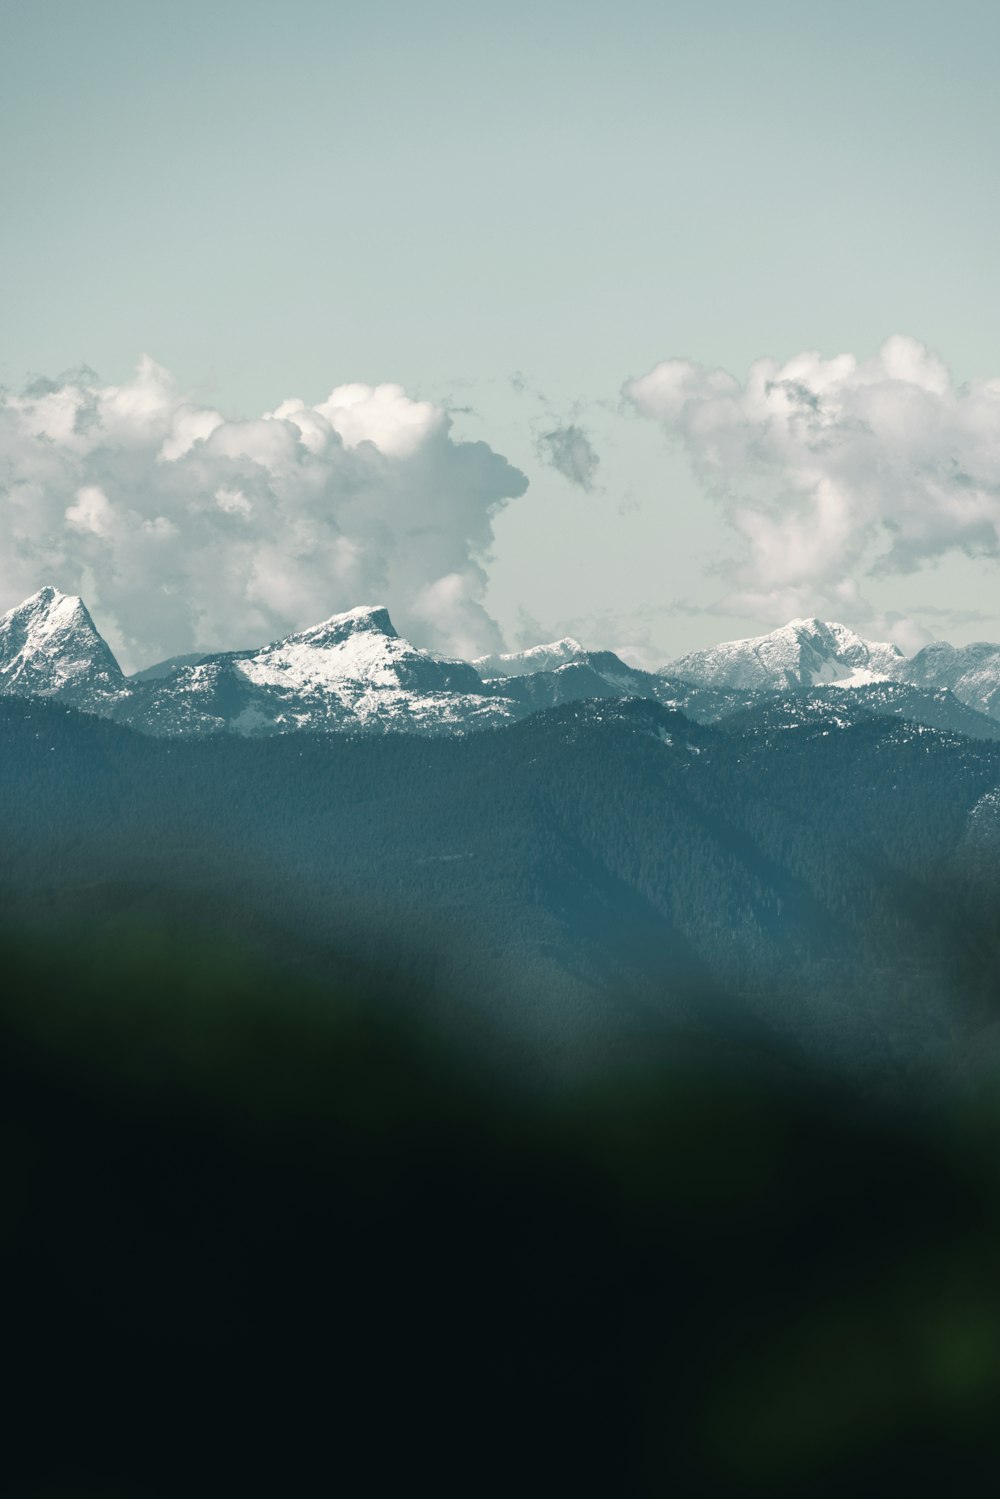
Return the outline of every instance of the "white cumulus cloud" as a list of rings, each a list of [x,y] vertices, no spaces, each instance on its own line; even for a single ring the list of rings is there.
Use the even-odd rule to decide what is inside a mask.
[[[623,396],[634,408],[683,441],[702,480],[721,503],[742,546],[729,572],[731,608],[777,619],[814,611],[863,620],[873,614],[858,581],[866,574],[910,572],[953,551],[992,558],[1000,556],[1000,378],[955,385],[945,364],[916,339],[896,334],[872,358],[860,360],[850,353],[827,359],[805,351],[783,364],[771,359],[756,360],[742,383],[729,373],[680,359],[667,360],[624,386]]]
[[[387,602],[399,628],[430,648],[475,654],[501,647],[499,630],[482,605],[494,516],[528,485],[523,475],[484,443],[455,442],[447,412],[429,402],[414,400],[399,385],[342,385],[316,406],[290,399],[255,420],[235,421],[183,397],[166,371],[144,357],[131,381],[104,386],[88,368],[32,385],[20,394],[0,393],[0,605],[8,607],[47,582],[83,595],[127,665],[140,666],[160,656],[264,641],[363,602]]]

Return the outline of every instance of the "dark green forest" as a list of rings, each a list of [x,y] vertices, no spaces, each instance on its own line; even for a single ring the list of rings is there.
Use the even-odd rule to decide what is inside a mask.
[[[793,730],[755,721],[747,732],[701,725],[648,701],[582,703],[540,713],[513,727],[445,740],[298,734],[253,742],[225,736],[194,742],[155,740],[51,704],[9,699],[0,702],[2,900],[9,928],[43,934],[55,924],[106,933],[109,944],[152,922],[196,926],[241,939],[293,975],[322,976],[351,952],[394,969],[451,1028],[502,1039],[521,1065],[549,1075],[606,1065],[643,1050],[664,1026],[732,1036],[766,1050],[776,1045],[890,1085],[966,1066],[995,1020],[991,823],[974,810],[1000,782],[1000,745],[874,715],[845,727],[811,712]]]

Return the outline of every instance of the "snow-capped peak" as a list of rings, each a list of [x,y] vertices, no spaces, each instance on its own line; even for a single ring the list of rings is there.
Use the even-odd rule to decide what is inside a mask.
[[[877,681],[901,679],[906,660],[896,646],[888,642],[868,642],[844,624],[811,618],[799,618],[766,635],[735,640],[679,658],[666,669],[672,674],[706,686],[761,690],[776,690],[824,685],[859,686]]]
[[[141,718],[152,703],[157,723],[181,705],[208,714],[217,727],[230,726],[237,732],[275,732],[297,727],[380,725],[417,721],[431,725],[460,718],[465,709],[474,716],[487,706],[493,715],[500,711],[498,698],[484,703],[485,687],[472,667],[419,649],[398,635],[384,606],[363,606],[344,612],[254,651],[207,656],[163,679],[137,706]]]
[[[475,659],[472,664],[484,680],[530,675],[535,673],[554,670],[586,657],[587,653],[582,645],[573,637],[566,637],[551,643],[538,645],[518,652],[489,655]]]
[[[80,597],[63,593],[51,585],[46,585],[0,618],[0,630],[5,634],[20,627],[40,643],[49,635],[55,634],[81,618],[89,621],[89,615]]]
[[[327,620],[262,648],[239,662],[239,670],[252,681],[302,689],[329,688],[360,682],[399,687],[401,673],[414,659],[423,660],[423,654],[397,634],[385,606],[361,606],[332,616]]]
[[[86,607],[78,596],[64,594],[52,586],[46,586],[0,617],[0,691],[22,695],[57,696],[71,701],[118,696],[124,689],[124,677],[114,655],[95,627]]]
[[[180,665],[173,671],[136,684],[134,699],[119,717],[148,732],[174,734],[229,732],[251,735],[289,732],[299,729],[441,732],[456,733],[477,725],[504,721],[515,705],[488,691],[468,662],[450,660],[419,649],[398,635],[384,606],[360,606],[255,650],[210,654]]]
[[[318,648],[330,647],[342,644],[358,634],[366,634],[380,636],[386,639],[399,639],[398,635],[391,621],[387,608],[382,605],[365,605],[335,614],[322,622],[285,638],[268,649],[276,649],[278,644],[288,647],[299,643]]]

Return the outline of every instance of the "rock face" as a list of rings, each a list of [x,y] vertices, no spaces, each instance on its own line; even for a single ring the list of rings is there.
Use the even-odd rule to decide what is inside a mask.
[[[906,657],[891,643],[866,641],[844,625],[812,619],[797,619],[770,634],[726,642],[705,651],[692,653],[673,662],[666,670],[671,676],[683,678],[704,686],[770,692],[832,684],[859,686],[882,680],[898,680],[905,675]]]
[[[0,693],[54,698],[91,712],[107,712],[128,695],[128,685],[112,652],[96,628],[80,597],[66,595],[51,587],[45,587],[0,618]]]
[[[955,647],[945,642],[936,642],[922,649],[907,665],[907,679],[920,686],[931,690],[944,688],[949,690],[961,701],[970,707],[995,719],[1000,719],[1000,646],[986,642],[974,643],[964,647]]]

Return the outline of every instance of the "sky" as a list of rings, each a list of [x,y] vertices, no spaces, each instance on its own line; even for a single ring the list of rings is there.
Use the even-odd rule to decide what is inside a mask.
[[[571,634],[647,665],[815,612],[903,645],[1000,637],[1000,301],[994,288],[1000,256],[1000,114],[995,83],[1000,7],[977,0],[712,3],[429,4],[109,0],[0,0],[0,306],[0,607],[48,582],[81,594],[128,666],[184,650],[246,646],[362,602],[384,602],[417,644],[467,655]]]

